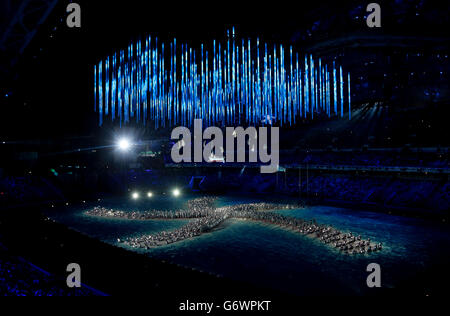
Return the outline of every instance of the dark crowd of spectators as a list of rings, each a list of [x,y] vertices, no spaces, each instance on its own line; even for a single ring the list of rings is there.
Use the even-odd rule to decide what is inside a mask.
[[[100,295],[100,293],[85,287],[77,288],[71,288],[67,287],[65,279],[58,278],[34,266],[23,259],[10,254],[7,249],[0,245],[0,296],[83,296]]]

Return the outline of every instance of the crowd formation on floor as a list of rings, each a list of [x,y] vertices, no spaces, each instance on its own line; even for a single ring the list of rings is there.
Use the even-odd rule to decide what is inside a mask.
[[[140,248],[147,249],[166,245],[194,237],[218,227],[222,222],[230,218],[234,218],[257,221],[290,229],[302,234],[315,238],[324,243],[332,246],[347,254],[361,254],[381,250],[383,245],[374,243],[369,240],[364,240],[359,236],[355,236],[351,233],[344,233],[329,225],[319,224],[314,220],[306,220],[283,215],[274,211],[277,210],[298,208],[298,205],[265,203],[256,203],[240,204],[218,207],[214,207],[215,197],[205,197],[188,201],[184,210],[172,211],[151,210],[142,212],[134,211],[130,212],[97,207],[86,212],[87,215],[94,216],[139,220],[162,219],[194,219],[176,230],[164,231],[149,235],[143,235],[136,237],[129,237],[122,240],[118,238],[119,242],[134,248]]]

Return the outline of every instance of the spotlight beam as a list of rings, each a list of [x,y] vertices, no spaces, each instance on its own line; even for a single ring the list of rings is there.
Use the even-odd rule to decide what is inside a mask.
[[[121,138],[123,139],[120,139],[117,145],[118,145],[118,148],[122,151],[127,151],[131,148],[132,144],[131,143],[128,139],[125,138]]]

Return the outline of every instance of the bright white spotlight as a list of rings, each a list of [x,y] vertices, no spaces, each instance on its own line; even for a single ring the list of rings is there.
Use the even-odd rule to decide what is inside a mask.
[[[152,192],[148,192],[147,195],[150,199],[153,195],[153,193]]]
[[[137,199],[139,198],[139,193],[138,192],[134,192],[133,194],[132,192],[132,198],[136,200]]]
[[[172,196],[178,197],[180,194],[181,193],[179,189],[174,189],[172,193],[174,195]]]
[[[130,149],[131,145],[131,144],[128,139],[122,138],[124,139],[119,140],[118,145],[119,149],[123,151],[126,151]]]

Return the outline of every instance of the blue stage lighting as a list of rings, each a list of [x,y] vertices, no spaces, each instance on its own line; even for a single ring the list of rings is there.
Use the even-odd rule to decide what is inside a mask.
[[[99,116],[99,125],[103,125],[103,118],[109,116],[113,122],[117,117],[119,126],[130,123],[132,119],[137,123],[145,125],[149,123],[156,128],[181,125],[190,127],[194,120],[199,118],[203,120],[203,126],[262,125],[275,124],[281,126],[290,126],[298,124],[301,118],[314,118],[314,114],[322,112],[329,116],[344,116],[344,105],[348,103],[349,118],[351,110],[350,98],[348,94],[344,94],[344,79],[350,92],[350,76],[336,60],[314,59],[310,53],[302,55],[295,51],[291,45],[288,50],[282,45],[277,44],[272,46],[257,39],[256,43],[245,39],[238,40],[233,29],[224,43],[215,40],[209,45],[201,44],[199,52],[185,44],[177,46],[176,39],[165,43],[149,36],[135,42],[130,43],[128,47],[107,57],[94,66],[94,88],[95,102],[94,107]],[[269,124],[265,118],[272,117]]]

